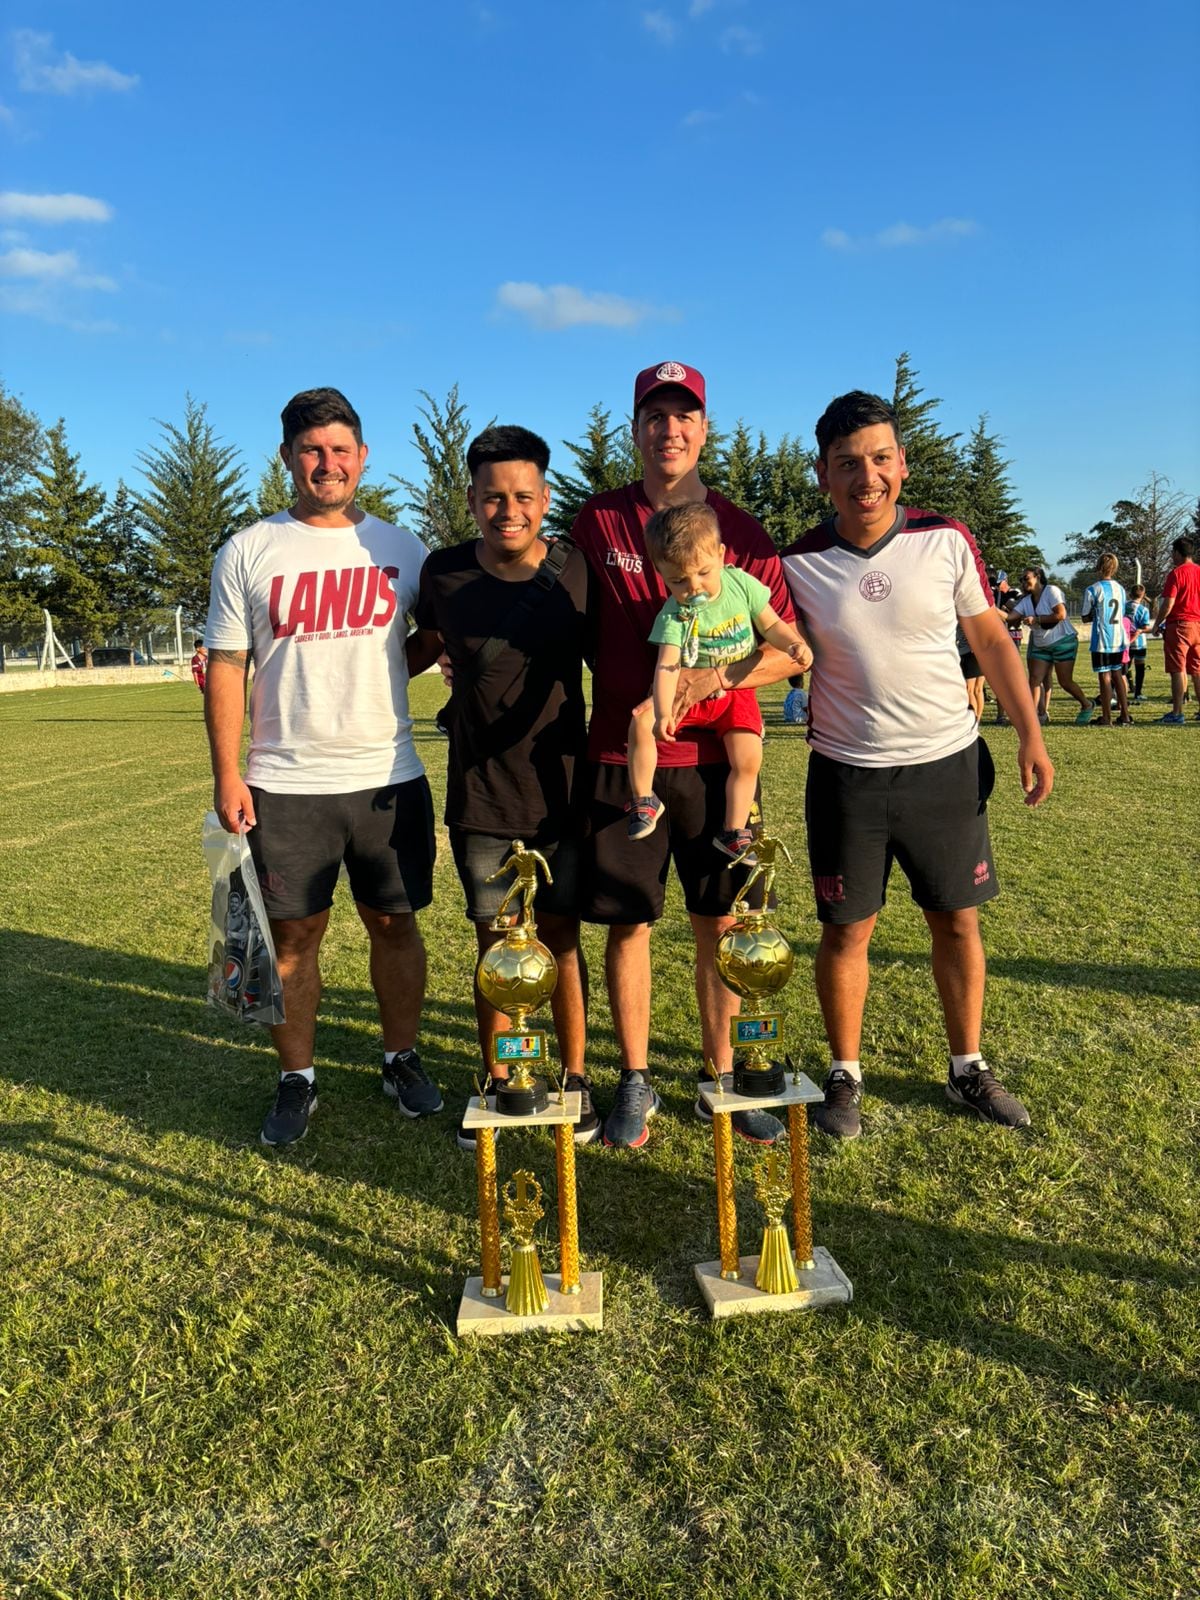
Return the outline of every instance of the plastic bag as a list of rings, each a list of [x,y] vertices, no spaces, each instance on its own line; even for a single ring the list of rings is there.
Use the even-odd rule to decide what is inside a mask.
[[[243,1022],[270,1025],[285,1022],[282,987],[272,937],[246,835],[227,833],[213,810],[205,816],[201,840],[213,885],[206,1002]]]

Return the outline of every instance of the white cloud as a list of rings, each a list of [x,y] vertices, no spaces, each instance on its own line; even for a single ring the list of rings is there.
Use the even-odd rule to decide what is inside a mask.
[[[12,109],[0,102],[0,125],[11,126],[15,125],[15,114]]]
[[[762,48],[762,36],[754,31],[739,25],[735,25],[725,29],[720,36],[720,48],[727,54],[737,53],[747,57],[752,56],[760,52]]]
[[[685,128],[696,128],[710,125],[720,119],[720,113],[708,109],[697,108],[686,114],[681,120],[680,125]]]
[[[94,289],[111,292],[117,289],[115,281],[108,277],[83,272],[75,252],[67,250],[52,253],[24,247],[14,247],[0,255],[0,278],[28,279],[86,289]]]
[[[26,221],[49,224],[68,222],[107,222],[113,218],[113,208],[102,200],[73,193],[53,194],[30,194],[11,191],[0,193],[0,219]]]
[[[24,91],[69,95],[77,92],[102,91],[124,92],[134,88],[140,81],[137,75],[124,74],[103,62],[83,62],[69,52],[53,54],[53,35],[23,28],[13,35],[15,62],[19,86]]]
[[[27,316],[76,332],[92,334],[108,334],[120,332],[119,325],[110,319],[88,319],[75,317],[62,309],[45,285],[28,286],[0,282],[0,312],[18,316]]]
[[[923,227],[917,227],[902,221],[894,224],[872,235],[853,237],[842,230],[833,228],[827,229],[821,234],[821,243],[828,248],[841,251],[906,248],[941,244],[977,234],[980,226],[973,220],[960,218],[944,218]]]
[[[556,331],[577,326],[602,326],[616,328],[631,328],[648,319],[676,320],[679,314],[671,308],[657,308],[610,293],[588,291],[569,285],[543,285],[510,281],[499,286],[496,293],[497,306],[523,316],[536,327]]]
[[[657,10],[642,13],[642,21],[645,28],[662,44],[669,45],[674,42],[677,32],[676,24],[664,11]]]

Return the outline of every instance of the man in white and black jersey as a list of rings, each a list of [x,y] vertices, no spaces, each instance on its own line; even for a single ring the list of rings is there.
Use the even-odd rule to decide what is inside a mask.
[[[834,514],[783,552],[784,570],[795,607],[815,651],[811,682],[806,817],[810,860],[822,937],[816,960],[816,984],[833,1059],[814,1123],[835,1138],[858,1136],[862,1077],[859,1046],[868,981],[868,949],[894,859],[902,866],[931,932],[933,972],[941,1000],[950,1047],[946,1097],[995,1123],[1017,1127],[1030,1121],[1024,1106],[1001,1086],[980,1053],[985,970],[977,907],[997,893],[985,805],[995,776],[963,690],[955,634],[958,626],[1018,735],[1018,766],[1027,805],[1039,805],[1052,790],[1053,771],[1024,679],[971,534],[960,522],[898,504],[908,471],[897,419],[885,400],[856,390],[833,401],[817,424],[818,481],[833,503]]]
[[[365,514],[354,503],[367,455],[358,415],[338,390],[323,388],[297,394],[283,410],[281,456],[294,481],[295,505],[236,534],[220,550],[214,565],[206,637],[209,654],[205,709],[215,783],[214,808],[228,832],[246,831],[277,949],[287,1021],[271,1029],[281,1068],[275,1099],[261,1130],[262,1143],[281,1146],[302,1138],[317,1102],[313,1057],[320,980],[318,955],[342,864],[370,942],[370,970],[383,1030],[382,1088],[410,1118],[441,1111],[443,1098],[422,1067],[416,1048],[427,961],[414,914],[431,901],[434,840],[430,790],[413,744],[405,652],[406,616],[415,603],[425,548],[415,535]],[[240,752],[250,661],[255,665],[249,700],[251,739],[245,778],[241,773]]]

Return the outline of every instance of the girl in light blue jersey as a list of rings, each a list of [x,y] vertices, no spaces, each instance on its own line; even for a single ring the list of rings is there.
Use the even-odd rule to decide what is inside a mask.
[[[1119,711],[1119,725],[1128,726],[1132,720],[1129,714],[1126,677],[1122,669],[1127,651],[1124,623],[1126,596],[1123,586],[1114,580],[1118,565],[1117,557],[1109,551],[1101,556],[1097,566],[1098,580],[1085,590],[1081,610],[1082,620],[1091,621],[1091,652],[1093,669],[1098,673],[1102,726],[1112,726],[1111,700],[1115,689]]]

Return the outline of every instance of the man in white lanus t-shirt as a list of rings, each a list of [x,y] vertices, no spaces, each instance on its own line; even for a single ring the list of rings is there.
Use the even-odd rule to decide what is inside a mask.
[[[946,1098],[1001,1126],[1024,1126],[1030,1120],[1024,1105],[1001,1085],[979,1050],[986,974],[977,907],[998,893],[985,812],[994,769],[963,689],[955,636],[958,625],[1018,735],[1018,769],[1027,804],[1036,806],[1052,791],[1053,771],[1016,653],[994,603],[982,561],[968,528],[950,518],[898,504],[908,469],[896,414],[880,397],[855,390],[832,401],[817,425],[818,480],[835,513],[783,552],[782,562],[794,605],[815,652],[810,688],[806,814],[809,853],[821,936],[814,973],[832,1058],[814,1124],[832,1137],[853,1138],[860,1134],[861,1036],[868,981],[868,950],[894,860],[902,867],[930,931],[933,974],[942,1004],[949,1056]]]
[[[206,637],[209,656],[205,706],[219,820],[229,832],[247,831],[278,956],[287,1021],[271,1029],[281,1068],[276,1097],[261,1130],[262,1143],[283,1146],[303,1137],[317,1100],[313,1061],[320,982],[318,955],[342,864],[370,942],[370,975],[379,1005],[384,1047],[382,1088],[410,1118],[440,1112],[443,1098],[422,1067],[416,1048],[427,961],[415,914],[432,900],[434,837],[430,791],[412,739],[405,651],[406,618],[415,601],[426,548],[414,534],[363,513],[354,502],[367,456],[358,415],[339,391],[323,387],[298,394],[283,408],[281,457],[294,479],[295,505],[236,534],[220,549],[214,565]],[[244,778],[239,767],[250,661],[250,753]]]

